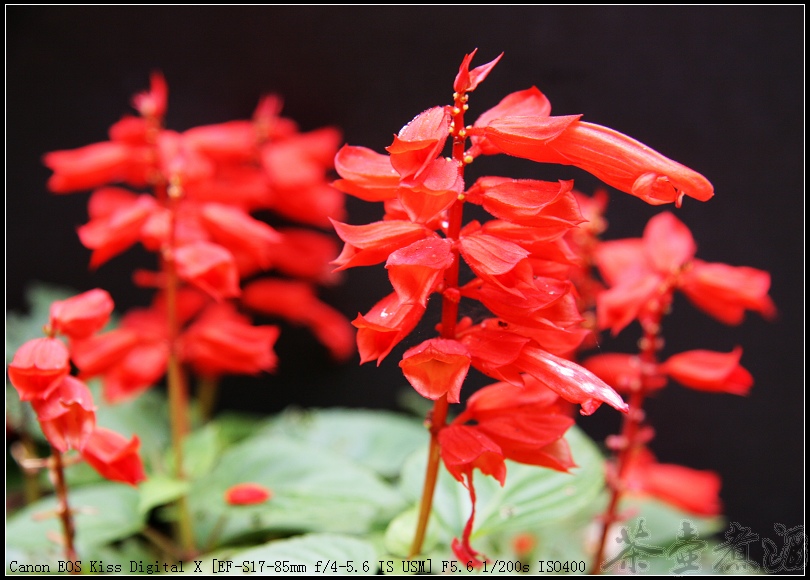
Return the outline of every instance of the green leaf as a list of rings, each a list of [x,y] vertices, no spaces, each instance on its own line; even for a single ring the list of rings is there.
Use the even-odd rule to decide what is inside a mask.
[[[352,533],[363,533],[389,519],[404,507],[403,498],[390,486],[369,470],[328,450],[322,450],[302,442],[264,433],[233,447],[223,454],[221,460],[211,472],[193,483],[189,499],[195,522],[194,527],[203,545],[211,542],[210,537],[215,528],[222,525],[221,542],[231,540],[241,535],[273,532],[306,531],[322,531]],[[258,483],[271,490],[273,497],[265,503],[254,506],[228,506],[224,500],[224,493],[230,486],[246,482]]]
[[[167,504],[181,497],[186,494],[189,488],[189,482],[175,479],[165,476],[154,476],[139,485],[140,499],[138,507],[139,512],[145,515],[153,508],[157,506]]]
[[[228,552],[227,556],[221,555],[208,555],[202,559],[201,570],[207,574],[219,573],[223,572],[232,574],[251,573],[263,575],[315,575],[319,574],[336,575],[374,575],[378,569],[378,555],[372,543],[352,536],[320,533],[303,535],[295,538],[274,541],[242,551]],[[194,565],[188,562],[184,567],[194,569]],[[222,562],[221,568],[217,568],[216,562]]]
[[[68,502],[73,511],[76,531],[75,543],[79,555],[93,549],[128,537],[141,531],[145,526],[145,517],[138,511],[139,497],[138,490],[125,485],[105,482],[69,491]],[[6,546],[28,556],[17,559],[24,562],[40,562],[52,557],[63,558],[63,549],[49,538],[62,536],[61,520],[55,517],[57,506],[56,496],[49,496],[21,510],[8,519],[6,530]]]
[[[391,412],[362,410],[331,409],[314,411],[290,411],[283,414],[267,428],[272,432],[283,434],[288,437],[302,440],[321,449],[327,449],[356,461],[384,476],[393,478],[399,473],[406,458],[414,451],[428,445],[428,434],[423,425],[414,419]]]

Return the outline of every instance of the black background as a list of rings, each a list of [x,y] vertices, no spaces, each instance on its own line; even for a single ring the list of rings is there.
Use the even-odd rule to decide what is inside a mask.
[[[660,460],[720,472],[727,517],[776,542],[775,522],[791,526],[804,522],[803,334],[804,318],[804,87],[804,7],[370,7],[99,7],[7,7],[6,309],[23,310],[25,285],[36,280],[82,289],[108,288],[120,309],[149,303],[150,293],[134,289],[129,278],[133,267],[152,267],[154,257],[135,249],[88,274],[89,252],[80,245],[74,229],[86,221],[87,194],[52,196],[44,187],[50,172],[41,165],[42,153],[105,140],[107,127],[128,112],[131,95],[148,87],[149,71],[163,70],[170,88],[168,127],[176,130],[250,116],[261,94],[275,91],[285,96],[285,113],[307,130],[330,124],[342,127],[347,143],[383,150],[400,127],[425,108],[450,102],[453,80],[463,55],[478,46],[476,66],[505,51],[505,56],[471,98],[470,120],[511,92],[536,85],[550,98],[554,114],[584,114],[584,119],[622,131],[709,177],[717,196],[705,204],[688,199],[676,215],[693,230],[701,259],[767,269],[773,274],[772,295],[781,314],[773,324],[750,315],[741,327],[723,327],[679,299],[664,329],[667,354],[694,348],[726,350],[743,345],[743,362],[757,380],[748,398],[700,393],[672,385],[648,404],[648,414],[659,435],[652,445]],[[395,408],[405,382],[396,364],[405,344],[380,365],[334,364],[304,329],[285,328],[277,346],[282,366],[277,376],[225,382],[219,408],[272,412],[290,405]],[[390,291],[382,266],[349,271],[343,286],[323,291],[322,297],[353,319]],[[470,172],[551,179],[574,178],[579,189],[589,192],[598,184],[591,176],[569,167],[541,167],[519,160],[494,158],[477,161]],[[647,220],[659,210],[611,189],[608,238],[640,236]],[[618,427],[618,414],[606,407],[579,423],[599,440]],[[365,223],[381,216],[381,208],[354,199],[348,201],[349,223]],[[638,328],[629,327],[616,342],[605,340],[602,348],[632,350]]]

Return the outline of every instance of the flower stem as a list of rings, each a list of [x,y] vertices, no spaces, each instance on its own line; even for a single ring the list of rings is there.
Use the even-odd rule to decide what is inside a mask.
[[[203,376],[198,379],[197,395],[197,399],[201,420],[205,423],[209,422],[213,415],[213,411],[216,403],[218,392],[219,382],[217,378],[208,376]]]
[[[178,310],[177,297],[179,281],[174,257],[175,243],[174,235],[176,222],[177,206],[181,193],[179,185],[172,184],[168,189],[167,196],[172,218],[169,243],[163,257],[163,266],[166,277],[166,304],[169,348],[167,380],[172,440],[175,463],[175,476],[179,479],[185,479],[185,472],[183,464],[183,443],[188,430],[188,411],[189,401],[188,388],[180,365],[178,349],[179,323],[177,314]],[[177,530],[181,546],[189,557],[195,550],[193,531],[187,498],[183,496],[177,502],[178,513]]]
[[[639,437],[644,420],[643,403],[651,387],[650,383],[657,361],[657,352],[659,348],[660,314],[656,312],[652,321],[643,322],[644,335],[640,342],[641,380],[632,391],[628,402],[629,410],[623,418],[622,431],[618,441],[618,448],[612,461],[608,466],[607,484],[610,489],[610,499],[602,520],[602,529],[597,551],[592,565],[591,574],[599,574],[611,525],[621,519],[618,509],[624,489],[623,479],[633,453],[644,441]]]
[[[408,556],[409,560],[421,552],[428,523],[432,508],[432,504],[440,463],[440,448],[438,438],[438,433],[445,425],[448,408],[448,403],[446,394],[439,399],[435,401],[429,419],[430,442],[426,472],[420,504],[419,517],[414,538]]]
[[[407,559],[413,558],[421,552],[432,508],[432,503],[440,465],[440,448],[438,434],[445,427],[449,405],[446,394],[435,401],[428,418],[428,426],[430,433],[430,440],[427,465],[415,535]],[[441,334],[442,338],[455,339],[458,316],[458,296],[460,261],[458,249],[453,248],[453,264],[445,271],[442,301]],[[463,94],[454,94],[452,158],[459,164],[459,171],[462,178],[464,173],[464,155],[466,140],[464,128],[464,114],[467,97]],[[446,233],[448,239],[455,242],[459,239],[463,218],[464,195],[460,195],[458,200],[449,208]]]
[[[75,529],[72,513],[69,507],[67,495],[67,488],[64,476],[64,469],[61,452],[54,449],[51,456],[50,467],[58,503],[57,513],[62,523],[65,558],[72,562],[77,560],[77,556],[74,545]]]

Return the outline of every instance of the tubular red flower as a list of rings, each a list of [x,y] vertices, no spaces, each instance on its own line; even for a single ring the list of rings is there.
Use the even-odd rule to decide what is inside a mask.
[[[242,268],[241,271],[253,271],[259,269],[267,269],[271,266],[274,247],[280,244],[282,237],[277,231],[265,223],[253,218],[241,209],[220,203],[204,203],[201,208],[199,215],[203,227],[208,231],[213,241],[230,251],[238,263],[256,264],[254,268]]]
[[[568,401],[580,404],[582,415],[590,415],[604,402],[623,412],[628,412],[628,406],[614,390],[591,372],[577,364],[551,354],[530,344],[524,348],[516,364],[520,370],[531,375]]]
[[[232,254],[221,246],[207,242],[199,241],[177,248],[174,254],[178,274],[181,279],[203,290],[218,300],[225,298],[240,296],[238,272]]]
[[[378,366],[392,349],[414,329],[425,312],[425,308],[418,304],[402,304],[395,291],[379,301],[365,316],[360,314],[352,323],[358,329],[357,336],[357,344],[362,364],[376,359]]]
[[[136,147],[120,142],[101,142],[70,150],[57,151],[46,154],[43,159],[44,164],[55,173],[48,180],[48,189],[55,193],[66,193],[90,189],[117,182],[126,182],[136,187],[145,185],[148,172],[148,149],[141,147]]]
[[[451,120],[451,114],[447,107],[434,107],[421,113],[401,129],[399,133],[394,138],[392,145],[386,148],[390,155],[390,162],[393,167],[400,175],[401,179],[410,179],[413,183],[418,183],[425,173],[428,167],[437,157],[441,152],[446,141]]]
[[[358,266],[372,265],[384,261],[395,251],[427,237],[439,237],[423,225],[403,220],[386,220],[364,225],[351,225],[332,220],[335,231],[345,244],[341,253],[332,263],[338,266],[337,271]]]
[[[536,117],[508,117],[492,120],[482,132],[490,142],[504,153],[540,162],[573,165],[587,171],[609,185],[638,197],[653,205],[675,202],[679,204],[684,194],[704,202],[713,196],[713,187],[707,179],[698,173],[664,156],[638,141],[606,127],[579,121],[578,116],[558,117]]]
[[[391,283],[401,302],[411,304],[419,304],[425,308],[429,296],[443,277],[444,273],[453,263],[452,242],[443,238],[431,237],[426,239],[419,240],[403,248],[398,249],[389,256],[386,265]]]
[[[95,407],[91,393],[84,383],[72,376],[65,376],[45,398],[33,400],[32,405],[35,411],[44,435],[52,447],[63,453],[71,449],[82,450],[95,427]]]
[[[368,148],[344,145],[335,156],[335,169],[342,179],[332,183],[336,188],[366,201],[382,201],[395,198],[399,187],[400,175],[394,168],[388,155],[376,153]]]
[[[91,434],[81,452],[82,457],[100,474],[108,480],[126,483],[134,486],[146,479],[142,462],[138,452],[140,444],[138,437],[134,436],[128,442],[125,437],[113,431],[98,427]]]
[[[653,454],[642,447],[633,453],[623,477],[623,482],[629,492],[653,497],[693,514],[705,516],[713,516],[721,513],[722,507],[719,492],[721,485],[721,478],[714,471],[701,471],[678,465],[657,463]]]
[[[691,267],[682,274],[679,287],[693,304],[708,314],[726,324],[736,325],[742,322],[746,310],[752,310],[759,313],[766,318],[773,318],[776,314],[776,309],[768,293],[771,281],[769,272],[749,267],[736,267],[719,263],[707,263],[700,260],[694,260]]]
[[[52,331],[64,334],[72,339],[78,339],[85,338],[99,331],[107,322],[114,308],[114,304],[109,294],[101,289],[94,289],[65,300],[53,302],[50,308],[50,324]]]
[[[217,377],[227,373],[240,374],[257,374],[263,371],[270,372],[276,370],[277,358],[273,348],[279,334],[279,328],[275,326],[252,326],[247,317],[238,314],[232,305],[224,303],[210,305],[191,325],[182,335],[180,349],[182,358],[204,376]]]
[[[273,497],[272,491],[261,485],[256,483],[241,483],[232,486],[227,489],[224,494],[225,502],[231,505],[254,505],[264,503]]]
[[[399,365],[406,378],[416,391],[427,399],[435,400],[445,395],[450,403],[460,403],[460,391],[470,365],[470,355],[466,347],[458,341],[439,338],[427,340],[405,352]]]
[[[698,390],[713,392],[723,392],[740,395],[747,395],[753,384],[753,378],[749,372],[739,364],[742,353],[741,347],[736,347],[731,353],[725,353],[702,350],[696,350],[688,351],[674,355],[661,365],[661,371],[685,386]]]
[[[549,228],[555,225],[559,230],[560,234],[576,226],[584,221],[576,200],[572,193],[573,181],[546,182],[534,180],[520,180],[496,177],[485,177],[478,180],[467,192],[468,200],[475,202],[479,201],[485,210],[498,218],[522,225]]]
[[[53,338],[38,338],[26,342],[17,350],[8,368],[9,380],[19,393],[21,401],[29,401],[46,397],[68,374],[70,370],[68,350],[60,340]]]
[[[243,292],[242,303],[252,310],[272,316],[278,316],[295,323],[307,326],[321,343],[325,345],[334,359],[341,361],[348,359],[355,351],[355,340],[354,331],[349,322],[341,313],[319,300],[312,287],[304,282],[274,279],[261,279],[248,284]]]
[[[93,219],[86,224],[78,228],[78,235],[83,245],[93,251],[90,263],[91,268],[96,268],[118,254],[126,250],[141,239],[142,229],[147,222],[158,210],[157,202],[151,197],[146,195],[132,196],[131,203],[126,205],[120,204],[118,209],[107,215]],[[98,194],[106,190],[99,190]]]

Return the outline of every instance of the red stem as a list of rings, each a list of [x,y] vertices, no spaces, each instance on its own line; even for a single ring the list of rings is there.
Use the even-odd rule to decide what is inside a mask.
[[[592,564],[591,574],[599,574],[611,525],[622,519],[618,509],[624,489],[623,479],[633,453],[643,442],[638,438],[644,419],[643,403],[651,387],[650,383],[657,360],[657,352],[659,347],[660,313],[653,316],[653,321],[643,324],[644,335],[640,342],[641,382],[632,392],[628,403],[629,411],[623,418],[622,431],[619,439],[620,447],[608,468],[607,484],[611,490],[610,500],[602,519],[602,529],[597,551]]]
[[[425,477],[420,505],[419,517],[413,541],[407,559],[413,558],[421,552],[432,507],[432,503],[440,465],[440,449],[438,434],[445,425],[449,406],[447,396],[443,396],[436,400],[428,419],[428,427],[431,435]],[[441,337],[448,339],[455,338],[458,315],[458,298],[460,259],[458,250],[453,247],[453,263],[444,273],[444,292],[442,298]],[[464,113],[467,99],[466,95],[455,94],[454,98],[453,119],[453,136],[452,157],[459,165],[462,178],[464,171],[464,154],[466,142],[466,132],[464,128]],[[459,198],[448,210],[448,224],[446,234],[448,239],[454,242],[458,240],[463,220],[463,211],[464,197],[462,193]]]
[[[74,545],[75,531],[75,527],[71,511],[68,504],[67,489],[64,476],[64,468],[61,453],[54,449],[52,452],[50,467],[53,479],[58,505],[57,512],[62,524],[65,553],[65,558],[72,562],[77,560],[77,556]]]

